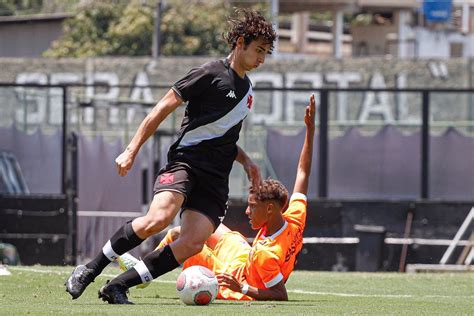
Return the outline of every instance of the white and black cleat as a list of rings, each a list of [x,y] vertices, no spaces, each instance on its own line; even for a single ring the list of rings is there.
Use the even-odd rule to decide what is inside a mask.
[[[72,297],[72,299],[76,299],[81,296],[84,291],[89,284],[94,281],[95,275],[93,269],[88,268],[84,265],[78,265],[73,271],[68,279],[65,284],[66,290]]]

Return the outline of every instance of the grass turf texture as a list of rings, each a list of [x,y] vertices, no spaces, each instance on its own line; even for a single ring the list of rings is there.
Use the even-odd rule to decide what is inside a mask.
[[[2,315],[79,315],[83,314],[118,315],[128,314],[133,315],[163,314],[172,315],[194,315],[199,314],[214,315],[241,314],[260,315],[291,314],[298,315],[307,314],[316,315],[328,314],[332,315],[349,314],[376,315],[474,315],[474,273],[433,273],[411,274],[383,273],[342,273],[295,271],[287,283],[289,302],[239,302],[218,300],[208,306],[184,306],[177,297],[175,283],[179,270],[168,273],[145,289],[131,289],[129,297],[136,305],[128,306],[107,304],[97,298],[98,289],[109,279],[120,272],[117,267],[110,267],[90,285],[79,299],[72,301],[63,284],[74,267],[56,267],[34,266],[32,267],[10,267],[11,276],[0,276],[0,310]]]

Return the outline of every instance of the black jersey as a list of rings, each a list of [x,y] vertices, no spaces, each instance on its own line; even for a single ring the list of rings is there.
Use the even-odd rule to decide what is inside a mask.
[[[170,148],[168,155],[169,162],[176,161],[182,161],[208,172],[227,178],[237,154],[237,143],[243,120],[248,115],[253,101],[252,86],[248,77],[242,78],[230,67],[228,60],[217,60],[193,69],[186,75],[175,83],[172,88],[183,100],[188,102],[177,140]]]

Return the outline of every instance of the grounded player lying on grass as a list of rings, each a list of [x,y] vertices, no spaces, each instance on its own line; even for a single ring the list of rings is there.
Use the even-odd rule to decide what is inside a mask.
[[[249,218],[252,229],[259,229],[251,247],[241,234],[228,228],[222,223],[207,241],[202,251],[184,262],[183,269],[195,265],[202,265],[212,270],[216,273],[220,286],[217,298],[221,299],[242,300],[288,300],[285,284],[294,268],[296,257],[302,247],[302,240],[306,217],[308,184],[311,167],[314,134],[315,130],[315,105],[314,96],[311,96],[304,119],[306,126],[306,137],[301,151],[293,193],[291,197],[287,209],[288,192],[284,186],[278,181],[270,179],[264,181],[258,193],[251,187],[248,199],[248,206],[245,212]],[[180,234],[180,226],[170,229],[155,251],[161,251],[165,246],[178,238]],[[130,269],[135,260],[128,254],[119,260],[120,266]]]

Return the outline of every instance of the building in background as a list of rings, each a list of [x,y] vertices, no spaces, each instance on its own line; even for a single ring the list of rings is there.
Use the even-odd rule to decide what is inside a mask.
[[[41,54],[50,47],[51,43],[58,38],[62,33],[62,23],[66,18],[74,16],[72,14],[43,14],[23,16],[0,16],[0,57],[41,57]]]
[[[328,57],[340,58],[374,56],[388,56],[398,58],[431,58],[474,57],[473,19],[474,1],[469,0],[314,0],[278,0],[280,15],[291,14],[291,26],[281,25],[280,32],[279,52],[283,54],[307,54]],[[312,23],[310,17],[313,12],[330,11],[332,18],[324,25]]]
[[[352,56],[382,56],[386,55],[399,58],[439,58],[462,57],[474,57],[473,20],[472,16],[474,1],[466,0],[396,1],[384,1],[366,0],[358,2],[363,3],[362,10],[371,14],[370,23],[364,24],[355,22],[351,27],[352,43]]]
[[[431,58],[474,57],[473,17],[474,9],[474,0],[298,0],[270,0],[271,14],[279,16],[278,23],[280,36],[277,51],[280,56],[310,55],[340,58],[375,56],[388,56],[398,58]],[[38,57],[62,34],[62,22],[73,14],[42,14],[38,15],[0,17],[0,57]],[[310,18],[316,12],[330,12],[328,20],[316,22]],[[232,1],[233,5],[246,5],[249,1]]]

